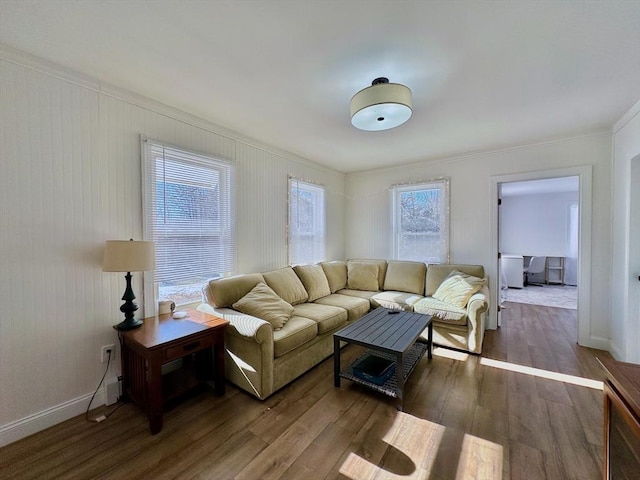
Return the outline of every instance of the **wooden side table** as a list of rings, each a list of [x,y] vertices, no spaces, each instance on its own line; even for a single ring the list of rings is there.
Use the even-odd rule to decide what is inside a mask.
[[[121,351],[124,400],[131,400],[143,409],[149,418],[151,433],[156,435],[163,427],[163,404],[212,378],[215,383],[215,393],[222,396],[225,391],[224,366],[224,330],[229,321],[195,310],[189,310],[186,318],[177,321],[169,314],[146,318],[140,328],[128,331],[118,331],[121,345]],[[182,367],[164,375],[162,371],[163,365],[182,358]]]

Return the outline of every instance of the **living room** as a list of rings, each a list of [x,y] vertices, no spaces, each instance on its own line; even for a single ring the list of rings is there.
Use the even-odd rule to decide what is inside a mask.
[[[289,176],[324,185],[326,194],[326,259],[391,258],[389,187],[414,181],[447,178],[450,183],[449,261],[484,265],[492,295],[497,295],[496,194],[500,182],[558,175],[580,175],[588,207],[580,210],[584,215],[577,337],[581,345],[610,352],[618,360],[640,363],[637,285],[630,283],[629,245],[633,237],[628,222],[632,158],[637,156],[639,83],[638,2],[552,2],[551,10],[538,11],[533,1],[521,6],[490,2],[483,9],[465,1],[456,12],[438,1],[432,9],[408,3],[396,12],[387,2],[377,2],[355,32],[348,30],[364,4],[350,1],[336,27],[338,43],[361,37],[363,46],[383,29],[385,14],[392,14],[398,40],[409,22],[415,35],[422,35],[410,17],[419,17],[442,45],[454,44],[437,18],[460,21],[447,27],[459,35],[476,22],[489,36],[481,51],[460,51],[457,58],[429,57],[434,73],[412,82],[411,74],[393,66],[394,40],[375,43],[386,59],[375,61],[375,48],[367,49],[367,62],[347,59],[334,44],[306,61],[290,43],[304,43],[305,18],[316,16],[325,35],[331,35],[331,8],[322,2],[303,7],[279,1],[271,8],[240,1],[236,11],[225,1],[214,7],[190,1],[193,12],[175,2],[154,17],[167,31],[185,22],[174,40],[156,44],[152,28],[136,38],[137,25],[149,15],[147,2],[87,2],[86,11],[74,2],[0,2],[0,86],[2,126],[0,180],[1,301],[6,310],[0,328],[0,445],[5,445],[83,413],[103,373],[99,348],[118,342],[112,326],[118,322],[124,275],[102,272],[102,255],[106,239],[143,239],[140,135],[197,152],[203,152],[235,163],[237,273],[265,271],[287,266],[287,197]],[[349,99],[375,77],[384,74],[412,88],[414,115],[405,125],[385,132],[361,132],[349,123]],[[280,119],[282,87],[271,93],[264,84],[277,84],[281,76],[294,76],[293,64],[305,74],[296,80],[310,90],[290,102],[306,115]],[[215,47],[224,52],[227,41],[238,43],[227,55],[237,59],[252,52],[254,64],[224,63],[225,53],[210,59],[199,36],[211,29],[225,34]],[[475,83],[463,62],[485,63],[496,72]],[[72,55],[93,33],[98,41],[95,58]],[[526,75],[553,82],[552,96],[541,95]],[[195,91],[198,103],[191,97],[164,103],[171,91]],[[180,34],[195,51],[186,61],[178,48]],[[134,273],[133,288],[144,305],[142,273]],[[580,21],[562,43],[563,24],[574,16]],[[251,19],[259,35],[248,39],[241,19]],[[107,47],[117,38],[131,38],[130,50]],[[510,89],[509,101],[483,93],[494,81],[491,92]],[[211,74],[201,63],[213,63],[235,75]],[[454,99],[452,110],[440,111],[438,94]],[[351,74],[333,98],[346,65],[361,72]],[[223,98],[236,81],[247,96]],[[534,73],[522,64],[536,60],[547,71]],[[511,123],[523,130],[509,139],[501,137]],[[288,138],[314,138],[307,146],[284,142]],[[498,311],[490,309],[489,330],[497,327]],[[533,35],[544,25],[553,41]],[[120,372],[120,360],[116,354],[109,375]],[[304,118],[330,119],[325,128]],[[559,43],[567,56],[550,55]],[[410,50],[414,44],[409,37],[398,47]],[[377,61],[393,71],[385,72],[371,66]],[[504,57],[481,56],[497,48]],[[234,399],[249,406],[251,399],[235,395]],[[420,137],[428,137],[431,147],[425,150]],[[104,17],[103,29],[90,23]],[[260,75],[270,61],[277,67]],[[403,157],[388,163],[403,148]],[[211,46],[217,36],[204,36]],[[270,55],[277,44],[282,54]],[[173,61],[169,70],[158,66]],[[146,72],[154,63],[160,70]],[[625,142],[615,140],[621,131]]]

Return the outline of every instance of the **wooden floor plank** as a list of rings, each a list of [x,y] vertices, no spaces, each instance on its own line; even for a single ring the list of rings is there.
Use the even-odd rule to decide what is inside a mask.
[[[581,425],[573,408],[563,405],[546,403],[554,439],[553,443],[561,454],[566,472],[569,478],[577,480],[601,479],[600,466],[594,458]]]
[[[328,359],[263,402],[230,385],[222,398],[208,391],[189,398],[166,413],[162,432],[150,436],[147,419],[134,405],[124,405],[105,421],[98,424],[77,417],[0,449],[0,477],[15,479],[73,478],[78,479],[193,478],[250,479],[318,478],[350,480],[408,478],[450,479],[461,478],[532,479],[599,478],[602,466],[602,391],[521,371],[522,366],[598,380],[604,377],[595,357],[611,358],[608,353],[577,346],[577,316],[574,310],[508,303],[502,311],[502,328],[486,332],[482,357],[437,348],[432,360],[423,358],[405,386],[405,412],[398,411],[394,400],[343,380],[341,389],[333,387],[333,359]],[[351,344],[342,350],[343,363],[355,359],[362,350]]]
[[[544,480],[549,478],[545,471],[543,453],[539,450],[527,445],[514,441],[510,443],[511,480]]]
[[[325,478],[329,479],[338,478],[348,478],[353,479],[354,477],[372,479],[380,471],[378,466],[390,445],[384,441],[384,436],[388,433],[398,414],[396,407],[390,402],[379,402],[367,421],[357,433]]]
[[[603,425],[594,423],[592,419],[600,415],[603,407],[603,399],[600,391],[592,389],[586,389],[579,386],[571,385],[567,385],[566,387],[573,404],[575,412],[579,420],[586,438],[589,443],[601,449],[603,445]]]
[[[332,422],[327,425],[283,474],[279,478],[282,480],[292,480],[318,478],[318,479],[325,478],[352,440],[355,435],[354,431]]]

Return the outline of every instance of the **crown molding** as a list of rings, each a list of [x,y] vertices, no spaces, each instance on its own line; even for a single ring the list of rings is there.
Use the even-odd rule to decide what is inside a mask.
[[[495,149],[471,151],[441,158],[429,159],[408,164],[396,165],[391,167],[354,172],[347,173],[347,177],[365,176],[371,174],[378,174],[382,172],[390,172],[428,165],[438,165],[464,161],[472,158],[483,157],[510,152],[527,150],[534,148],[556,145],[587,138],[605,136],[611,136],[611,130],[607,129],[601,129],[588,133],[567,137],[551,138],[518,145],[509,146]]]
[[[31,55],[19,50],[0,43],[0,59],[44,74],[84,88],[98,92],[101,90],[101,83],[90,77],[65,67],[36,56]]]
[[[80,73],[74,70],[3,44],[0,44],[0,59],[18,65],[95,92],[102,95],[157,113],[189,125],[249,146],[269,153],[316,170],[335,175],[345,175],[343,173],[277,147],[257,140],[174,107],[133,92],[100,81],[92,77]]]
[[[640,100],[638,100],[622,117],[618,122],[616,122],[612,128],[614,134],[618,132],[621,129],[632,119],[640,112]]]

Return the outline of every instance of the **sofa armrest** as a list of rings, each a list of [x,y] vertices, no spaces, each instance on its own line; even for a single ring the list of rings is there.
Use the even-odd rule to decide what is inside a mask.
[[[486,313],[489,307],[489,287],[483,286],[480,291],[473,295],[469,300],[467,304],[468,328],[469,328],[468,347],[471,352],[477,353],[481,352],[482,345],[486,324],[485,326]]]
[[[487,286],[483,286],[480,291],[474,294],[469,300],[467,304],[468,318],[476,317],[482,313],[487,312],[489,307],[489,291]]]
[[[267,398],[273,391],[274,354],[273,327],[269,322],[228,308],[215,308],[208,304],[203,303],[197,309],[218,316],[230,322],[226,327],[225,338],[226,357],[225,362],[225,374],[226,378],[241,388],[261,399]]]
[[[229,333],[253,339],[258,343],[273,342],[273,328],[271,324],[266,321],[253,316],[244,314],[235,310],[227,308],[215,308],[205,302],[197,307],[198,310],[214,315],[229,321],[227,328],[227,333]]]

